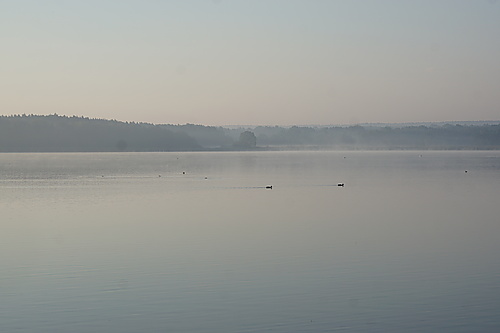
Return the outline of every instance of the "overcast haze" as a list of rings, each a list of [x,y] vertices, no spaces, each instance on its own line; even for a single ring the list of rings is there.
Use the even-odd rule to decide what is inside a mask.
[[[488,0],[404,1],[310,1],[257,1],[138,1],[41,1],[1,1],[0,6],[0,114],[60,114],[157,123],[194,123],[210,125],[248,124],[265,125],[350,124],[372,122],[405,122],[467,120],[499,120],[500,111],[500,2]]]

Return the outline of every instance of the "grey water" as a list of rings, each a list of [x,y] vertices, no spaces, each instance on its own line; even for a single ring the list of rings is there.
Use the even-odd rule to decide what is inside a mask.
[[[500,151],[371,151],[344,152],[293,152],[0,154],[0,332],[378,332],[499,332],[500,324]]]

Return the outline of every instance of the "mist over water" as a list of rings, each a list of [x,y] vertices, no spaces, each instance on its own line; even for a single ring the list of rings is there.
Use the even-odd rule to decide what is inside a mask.
[[[0,154],[0,202],[2,229],[0,236],[0,332],[325,332],[339,330],[363,332],[497,332],[499,328],[500,293],[499,224],[500,153],[496,151],[454,152],[293,152]]]

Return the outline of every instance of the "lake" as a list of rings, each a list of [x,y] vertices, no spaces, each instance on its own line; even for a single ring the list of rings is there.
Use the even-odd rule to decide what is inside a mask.
[[[351,151],[347,152],[105,153],[80,153],[0,154],[0,332],[265,332],[500,332],[500,151]]]

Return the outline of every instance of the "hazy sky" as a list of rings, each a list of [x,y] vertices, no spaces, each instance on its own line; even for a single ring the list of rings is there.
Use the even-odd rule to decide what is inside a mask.
[[[351,124],[369,122],[406,122],[460,120],[500,120],[500,1],[486,0],[345,0],[341,1],[289,0],[180,0],[176,1],[146,0],[0,0],[0,114],[60,114],[157,123],[195,123],[211,125],[247,124],[257,125]]]

